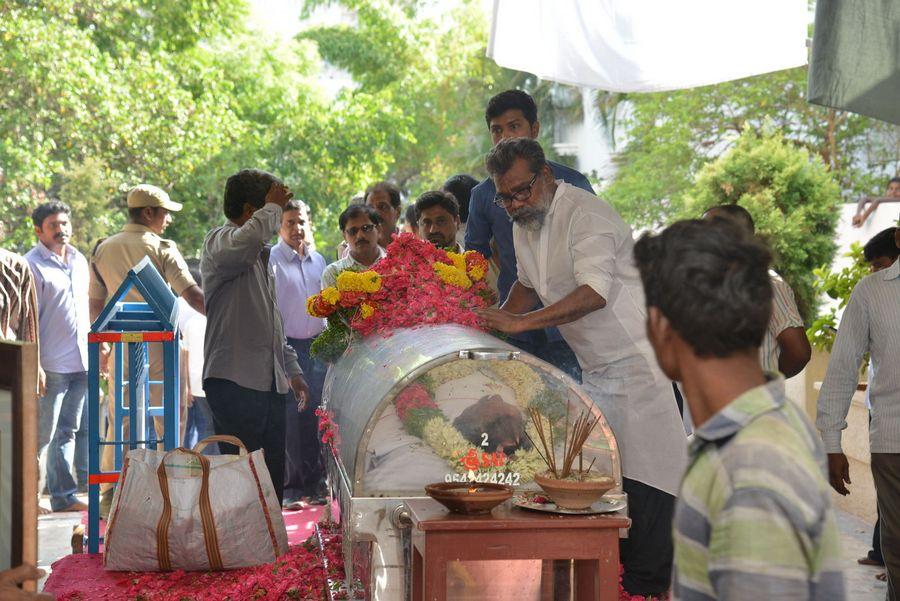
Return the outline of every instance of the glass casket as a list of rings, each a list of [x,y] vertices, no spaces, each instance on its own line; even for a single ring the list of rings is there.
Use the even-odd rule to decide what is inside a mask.
[[[404,501],[423,497],[426,484],[449,481],[499,482],[517,489],[538,489],[532,475],[546,469],[532,442],[540,444],[525,410],[536,407],[553,425],[558,450],[570,424],[583,412],[596,416],[599,411],[578,384],[558,369],[486,333],[454,324],[398,330],[387,337],[373,336],[357,342],[328,370],[322,403],[333,426],[333,448],[325,452],[336,519],[342,525],[346,578],[364,589],[369,599],[392,600],[408,598],[409,538]],[[619,451],[613,433],[602,416],[583,449],[579,463],[614,478],[617,486],[608,495],[622,497]]]

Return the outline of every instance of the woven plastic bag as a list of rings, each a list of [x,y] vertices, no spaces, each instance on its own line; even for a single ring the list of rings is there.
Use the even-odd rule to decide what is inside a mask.
[[[192,450],[178,448],[168,452],[134,449],[127,453],[113,500],[104,546],[104,567],[109,570],[146,571],[186,570],[199,571],[229,569],[270,563],[288,550],[287,535],[279,504],[261,450],[250,453],[239,439],[229,436],[212,436],[203,440]],[[205,456],[198,453],[206,444],[214,441],[230,443],[240,448],[240,455]]]

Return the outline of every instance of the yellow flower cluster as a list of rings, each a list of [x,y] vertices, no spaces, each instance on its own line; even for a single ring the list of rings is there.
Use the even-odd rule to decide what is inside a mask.
[[[544,388],[543,380],[530,366],[523,362],[515,360],[505,360],[501,361],[491,361],[490,365],[491,369],[503,383],[510,387],[515,393],[517,404],[524,409],[529,405],[536,393]]]
[[[375,311],[375,306],[367,302],[363,302],[360,306],[360,314],[363,319],[367,319],[373,315]]]
[[[474,266],[468,273],[470,278],[475,281],[481,281],[485,276],[486,272],[482,267],[478,266]]]
[[[341,292],[356,292],[373,293],[379,291],[381,287],[381,276],[375,271],[356,272],[345,270],[338,275],[337,280],[337,290]]]
[[[340,293],[338,289],[332,286],[324,289],[321,293],[322,298],[327,302],[332,305],[337,304],[340,300]]]
[[[431,265],[441,280],[450,285],[466,290],[472,286],[472,281],[468,276],[464,268],[461,270],[454,265],[450,265],[440,262],[436,262]]]
[[[448,257],[452,262],[454,267],[464,272],[466,271],[466,259],[464,254],[457,253],[451,252],[447,252]]]

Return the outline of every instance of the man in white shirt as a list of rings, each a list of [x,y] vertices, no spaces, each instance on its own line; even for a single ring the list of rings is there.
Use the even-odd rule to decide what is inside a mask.
[[[513,237],[519,276],[502,308],[479,311],[488,326],[509,333],[557,326],[575,353],[583,371],[583,385],[612,427],[621,450],[624,490],[629,494],[629,514],[633,521],[628,540],[622,541],[623,587],[632,595],[660,595],[669,590],[672,565],[672,520],[675,497],[686,463],[686,439],[670,382],[659,369],[645,332],[645,311],[642,285],[632,257],[633,240],[631,229],[606,202],[561,180],[555,180],[539,143],[526,137],[499,141],[485,162],[498,191],[495,199],[504,205],[514,224]],[[530,311],[540,301],[545,307]]]
[[[358,205],[354,204],[347,207],[339,217],[339,226],[349,247],[349,253],[346,257],[328,265],[322,275],[322,288],[335,286],[339,274],[346,270],[361,272],[366,270],[377,261],[385,256],[385,251],[378,243],[381,232],[381,217],[375,209],[366,205]]]
[[[324,469],[318,435],[318,421],[314,411],[320,404],[326,369],[324,365],[310,357],[310,346],[324,328],[325,320],[309,316],[306,307],[307,297],[320,293],[322,275],[327,264],[322,255],[311,249],[307,236],[309,221],[309,210],[306,204],[292,199],[286,204],[282,214],[279,241],[270,251],[269,264],[274,275],[277,302],[282,318],[287,342],[294,350],[310,391],[310,398],[303,411],[297,411],[297,401],[289,391],[285,406],[286,433],[284,507],[290,509],[299,509],[309,503],[323,504]]]
[[[873,378],[870,382],[869,392],[871,404],[870,421],[871,467],[875,483],[880,521],[881,549],[888,577],[888,600],[897,600],[900,587],[900,370],[896,369],[896,359],[900,349],[900,261],[896,261],[889,267],[863,278],[853,291],[842,317],[818,400],[816,426],[820,431],[828,457],[829,477],[832,487],[841,495],[851,494],[846,485],[850,484],[849,463],[842,449],[842,430],[847,427],[846,419],[859,378],[862,357],[869,352]],[[900,248],[900,234],[896,234],[895,243]]]

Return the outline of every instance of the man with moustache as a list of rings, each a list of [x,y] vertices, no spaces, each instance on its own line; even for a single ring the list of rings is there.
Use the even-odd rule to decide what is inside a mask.
[[[421,239],[429,241],[437,247],[449,252],[464,253],[463,247],[457,241],[458,229],[460,225],[459,206],[456,199],[452,194],[442,191],[428,191],[418,197],[415,204],[416,218],[418,225],[418,235]]]
[[[539,144],[531,138],[516,138],[500,141],[487,157],[486,166],[497,188],[496,202],[504,207],[512,220],[518,275],[502,308],[478,311],[489,327],[510,334],[556,326],[575,353],[583,372],[583,386],[611,425],[621,449],[624,492],[628,493],[629,515],[633,520],[628,539],[622,540],[623,588],[632,595],[662,595],[669,589],[672,566],[672,521],[675,499],[686,464],[686,438],[669,379],[659,370],[645,333],[643,289],[632,256],[632,230],[607,203],[585,191],[555,178]],[[540,300],[544,308],[533,310]]]
[[[83,410],[87,383],[87,336],[90,326],[88,301],[89,267],[86,259],[70,242],[72,231],[69,206],[56,200],[37,206],[31,214],[38,242],[25,256],[33,273],[38,301],[38,316],[41,365],[46,375],[45,391],[39,401],[39,458],[41,481],[46,477],[52,512],[84,511],[88,507],[76,498],[77,484],[72,476],[75,441]]]
[[[290,391],[286,397],[285,412],[286,427],[284,509],[300,509],[309,504],[323,504],[324,467],[321,457],[315,410],[319,407],[326,369],[324,365],[310,356],[310,348],[315,339],[324,330],[325,320],[309,316],[306,306],[307,298],[321,292],[321,278],[326,266],[324,257],[312,249],[306,235],[310,218],[308,205],[296,200],[289,200],[282,213],[279,240],[270,252],[269,263],[274,276],[277,304],[282,317],[287,342],[294,350],[310,391],[310,397],[304,411],[297,411],[297,400]]]
[[[378,242],[382,248],[386,248],[391,242],[394,234],[398,233],[397,223],[401,214],[401,192],[395,185],[385,181],[371,185],[365,192],[365,204],[376,210],[381,218],[381,224]]]
[[[328,265],[322,275],[322,289],[336,285],[338,275],[343,271],[348,270],[361,272],[366,270],[377,261],[385,256],[385,251],[378,243],[381,232],[381,218],[379,213],[371,207],[366,205],[350,205],[339,215],[339,225],[345,241],[349,248],[349,253],[346,257]]]

